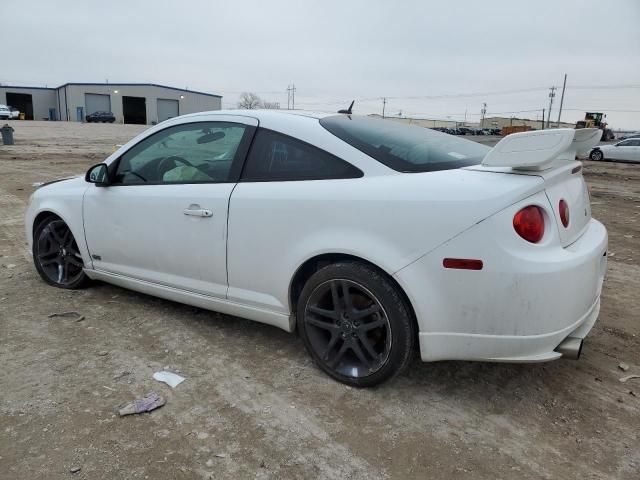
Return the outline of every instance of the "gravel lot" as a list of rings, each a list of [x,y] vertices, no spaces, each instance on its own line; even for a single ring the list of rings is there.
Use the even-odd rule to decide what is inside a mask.
[[[532,365],[512,365],[453,362],[424,364],[416,360],[407,373],[375,390],[355,390],[330,380],[313,365],[296,337],[271,327],[146,296],[101,283],[81,291],[60,291],[41,282],[24,247],[23,214],[33,183],[81,173],[144,128],[125,125],[30,122],[14,122],[16,146],[0,146],[0,474],[3,479],[98,478],[120,479],[255,478],[418,478],[423,479],[640,478],[640,378],[620,383],[619,377],[640,372],[640,248],[640,165],[585,162],[585,174],[591,188],[594,215],[606,224],[610,235],[609,271],[604,290],[600,320],[588,338],[581,360]],[[165,395],[168,404],[152,413],[120,418],[114,413],[117,405],[154,390]],[[152,373],[166,367],[188,378],[174,390],[152,379]],[[86,317],[82,322],[47,315],[75,309]],[[627,372],[618,369],[620,361],[630,365]]]

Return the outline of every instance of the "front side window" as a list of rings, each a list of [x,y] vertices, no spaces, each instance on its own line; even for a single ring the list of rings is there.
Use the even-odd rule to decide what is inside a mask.
[[[119,184],[195,183],[216,183],[229,181],[233,161],[247,129],[246,125],[224,122],[198,122],[171,127],[161,131],[143,140],[124,154],[119,161],[112,183]]]
[[[280,133],[264,129],[258,129],[241,176],[243,181],[281,181],[314,180],[357,178],[363,175],[361,171],[352,165],[328,153],[309,144]]]
[[[453,169],[479,164],[490,149],[478,143],[435,131],[430,129],[413,125],[408,125],[394,121],[348,115],[335,115],[321,119],[320,124],[331,133],[376,160],[397,171],[404,172],[422,172]]]

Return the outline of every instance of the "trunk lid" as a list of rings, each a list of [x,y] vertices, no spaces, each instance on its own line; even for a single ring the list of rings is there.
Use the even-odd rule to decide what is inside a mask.
[[[576,241],[584,232],[591,218],[591,209],[587,187],[582,174],[582,168],[579,162],[573,164],[565,165],[553,170],[545,180],[545,192],[554,214],[562,245],[566,247]],[[567,227],[562,224],[560,213],[560,203],[562,199],[568,204],[569,220]]]
[[[477,166],[467,167],[467,170],[481,171],[494,174],[499,173],[511,175],[530,176],[542,178],[543,184],[540,190],[544,190],[549,203],[550,213],[557,228],[562,246],[566,247],[576,241],[584,232],[591,218],[591,209],[589,195],[586,183],[582,174],[582,164],[577,161],[572,162],[558,162],[554,167],[544,171],[511,171],[502,167],[493,167]],[[569,214],[569,222],[566,228],[563,224],[560,215],[560,200],[567,202]]]

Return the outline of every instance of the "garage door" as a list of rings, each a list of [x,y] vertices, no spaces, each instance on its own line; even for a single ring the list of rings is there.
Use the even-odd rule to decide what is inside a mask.
[[[178,100],[162,99],[158,99],[157,102],[158,122],[161,122],[170,118],[176,117],[179,115],[179,111]]]
[[[107,112],[111,112],[110,95],[100,94],[92,94],[86,93],[85,98],[86,114],[90,114],[98,111]]]

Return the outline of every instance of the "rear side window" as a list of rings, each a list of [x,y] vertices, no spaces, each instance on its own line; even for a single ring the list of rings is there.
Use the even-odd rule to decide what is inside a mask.
[[[245,181],[288,181],[357,178],[363,176],[362,172],[352,165],[328,153],[309,144],[280,133],[264,129],[258,129],[254,139],[244,167],[241,179]]]
[[[348,115],[337,115],[322,118],[319,123],[331,133],[371,157],[396,171],[405,172],[423,172],[453,169],[479,164],[490,148],[473,141],[466,140],[419,126],[403,124],[395,121]]]

